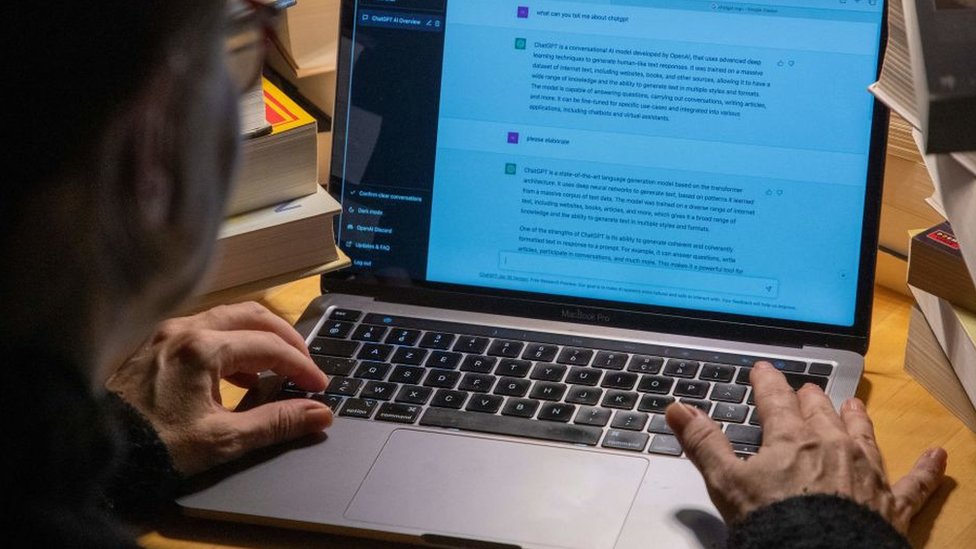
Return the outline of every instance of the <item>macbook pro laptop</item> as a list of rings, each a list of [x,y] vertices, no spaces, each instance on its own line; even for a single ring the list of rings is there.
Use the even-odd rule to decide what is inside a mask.
[[[809,381],[822,386],[836,405],[855,393],[867,351],[887,114],[865,89],[876,79],[884,33],[884,3],[807,0],[342,0],[330,191],[343,202],[336,240],[353,262],[348,270],[322,276],[322,292],[297,323],[317,364],[332,377],[327,391],[314,395],[271,375],[246,395],[243,408],[282,398],[317,398],[336,410],[336,421],[323,437],[260,453],[207,479],[178,501],[192,515],[459,547],[615,549],[722,545],[726,533],[702,480],[664,421],[664,409],[675,399],[702,408],[717,420],[743,460],[758,451],[762,434],[749,383],[750,368],[759,358],[773,361],[795,388]]]

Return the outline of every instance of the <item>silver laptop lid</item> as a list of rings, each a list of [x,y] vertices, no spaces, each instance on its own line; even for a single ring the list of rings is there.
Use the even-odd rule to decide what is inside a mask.
[[[876,79],[884,30],[883,3],[825,3],[812,0],[694,2],[671,0],[569,1],[425,0],[343,0],[331,188],[344,205],[337,227],[338,243],[354,262],[351,271],[323,277],[323,288],[395,300],[613,326],[792,345],[819,345],[865,352],[867,345],[887,113],[865,89]]]

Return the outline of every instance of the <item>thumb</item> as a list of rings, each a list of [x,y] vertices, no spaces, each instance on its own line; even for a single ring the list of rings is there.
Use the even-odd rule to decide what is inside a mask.
[[[680,403],[673,403],[666,409],[666,421],[681,444],[687,456],[701,472],[709,484],[715,474],[723,474],[726,469],[734,466],[738,463],[730,444],[718,424],[697,408]]]
[[[250,451],[295,439],[307,435],[321,432],[333,422],[333,411],[326,405],[312,400],[302,399],[290,399],[265,404],[246,411],[233,413],[233,420],[241,437],[241,443],[239,449],[241,456]]]
[[[898,530],[904,533],[915,514],[921,509],[941,483],[943,479],[947,463],[947,454],[943,448],[934,448],[925,452],[920,456],[911,470],[891,487],[892,492],[899,504],[899,511],[893,522]]]

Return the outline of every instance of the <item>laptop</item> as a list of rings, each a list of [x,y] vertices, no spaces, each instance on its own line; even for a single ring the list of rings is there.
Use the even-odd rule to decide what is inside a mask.
[[[742,460],[758,451],[762,434],[747,375],[757,359],[771,360],[796,388],[809,381],[823,387],[836,406],[856,392],[868,343],[887,113],[865,89],[876,79],[885,27],[883,2],[620,0],[342,0],[330,190],[344,206],[336,227],[338,244],[353,260],[350,269],[321,277],[322,292],[297,323],[317,364],[332,377],[327,391],[314,395],[270,374],[244,397],[243,408],[280,398],[316,398],[334,407],[337,419],[322,437],[257,454],[210,476],[177,501],[191,515],[454,547],[611,549],[722,546],[726,532],[701,478],[664,422],[663,410],[675,399],[702,408],[718,420]]]

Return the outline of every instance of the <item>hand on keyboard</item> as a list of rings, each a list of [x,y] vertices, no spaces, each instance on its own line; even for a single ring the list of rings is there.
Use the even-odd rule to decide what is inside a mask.
[[[674,403],[667,410],[667,420],[688,456],[702,473],[713,501],[727,522],[737,521],[759,507],[795,496],[820,493],[840,495],[877,511],[899,531],[905,533],[912,518],[921,508],[943,479],[947,456],[942,448],[931,449],[922,454],[911,471],[896,483],[889,485],[870,419],[861,401],[855,398],[844,403],[839,414],[833,409],[832,403],[818,386],[807,384],[794,393],[783,374],[767,363],[759,362],[750,373],[756,404],[763,421],[762,443],[758,454],[746,460],[736,458],[728,439],[716,422],[694,407]]]
[[[219,382],[222,377],[242,387],[251,386],[259,372],[269,369],[288,378],[296,385],[310,391],[320,391],[326,388],[327,378],[311,359],[301,336],[286,322],[255,302],[216,308],[194,316],[174,319],[161,323],[156,332],[107,382],[107,386],[149,419],[170,451],[176,469],[184,475],[191,475],[236,458],[252,450],[321,431],[332,423],[332,412],[326,405],[311,400],[299,399],[268,403],[245,412],[233,413],[220,404]]]

